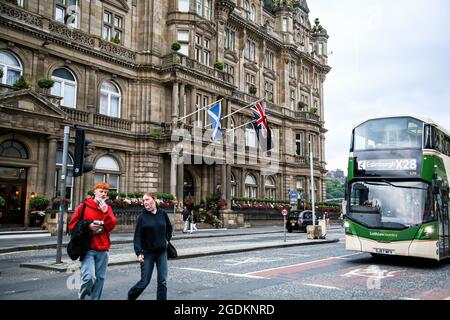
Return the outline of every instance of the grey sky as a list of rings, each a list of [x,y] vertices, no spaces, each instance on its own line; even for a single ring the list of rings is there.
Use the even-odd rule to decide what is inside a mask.
[[[351,130],[354,124],[373,116],[406,113],[410,113],[425,116],[434,120],[450,131],[450,1],[446,0],[413,1],[409,0],[308,0],[311,23],[317,17],[330,36],[328,47],[329,54],[329,65],[333,68],[327,77],[325,84],[325,115],[326,127],[329,131],[326,135],[326,153],[327,169],[332,170],[337,168],[346,170]]]

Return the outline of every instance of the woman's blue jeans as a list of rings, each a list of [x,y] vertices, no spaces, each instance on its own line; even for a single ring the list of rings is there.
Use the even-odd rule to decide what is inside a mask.
[[[144,253],[144,261],[141,265],[141,280],[136,283],[128,292],[128,300],[136,300],[139,296],[147,287],[151,280],[154,265],[156,265],[157,271],[157,300],[167,300],[167,278],[168,272],[167,253],[167,249],[153,253]]]
[[[90,296],[92,300],[100,300],[102,292],[107,269],[109,252],[107,251],[101,251],[89,250],[84,258],[81,263],[81,279],[80,288],[78,296],[78,299],[83,300],[85,299],[86,295]]]

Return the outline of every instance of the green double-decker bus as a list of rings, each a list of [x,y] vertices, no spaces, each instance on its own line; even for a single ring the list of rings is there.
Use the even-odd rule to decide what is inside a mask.
[[[345,199],[343,204],[346,245],[347,250],[371,253],[373,255],[392,255],[420,257],[438,260],[450,257],[449,225],[450,136],[446,130],[431,120],[422,117],[405,115],[370,119],[354,127],[352,134]]]

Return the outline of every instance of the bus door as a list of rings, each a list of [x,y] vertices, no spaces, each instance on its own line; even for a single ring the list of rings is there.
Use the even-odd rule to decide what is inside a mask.
[[[439,216],[439,244],[440,258],[450,257],[449,246],[450,246],[449,239],[449,223],[448,200],[448,190],[440,188],[437,197],[437,204]]]

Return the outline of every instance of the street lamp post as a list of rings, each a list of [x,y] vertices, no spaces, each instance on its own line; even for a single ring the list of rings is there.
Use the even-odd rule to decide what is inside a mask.
[[[62,168],[60,190],[60,214],[57,229],[57,243],[56,262],[57,264],[61,263],[62,251],[63,230],[65,207],[65,193],[67,169],[67,157],[69,140],[70,130],[70,126],[64,126],[64,140],[63,147],[62,164]]]
[[[315,201],[314,184],[313,165],[313,156],[311,139],[311,137],[309,141],[310,157],[310,172],[311,178],[310,176],[311,184],[311,201],[312,211],[313,225],[315,228],[316,223],[315,222]]]

